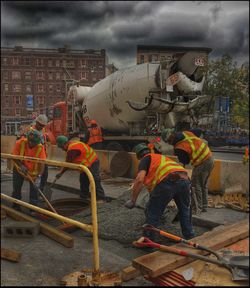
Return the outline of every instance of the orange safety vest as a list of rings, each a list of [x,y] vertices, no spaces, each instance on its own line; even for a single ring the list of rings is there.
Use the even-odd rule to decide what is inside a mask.
[[[182,140],[176,143],[177,144],[173,147],[176,149],[181,149],[187,152],[190,156],[190,161],[193,166],[197,166],[209,158],[212,154],[207,144],[202,141],[203,140],[196,136],[191,132],[186,130],[183,134],[185,138]]]
[[[78,150],[81,152],[79,156],[78,156],[74,159],[74,163],[79,164],[85,165],[85,166],[89,167],[98,159],[97,155],[93,149],[86,144],[79,141],[70,141],[68,147],[67,152],[71,150]]]
[[[24,163],[26,167],[27,167],[29,171],[32,176],[37,176],[38,174],[38,163],[25,160],[24,159]],[[26,138],[23,138],[20,145],[20,156],[26,156],[28,155],[25,155],[26,145],[28,141]],[[43,146],[42,144],[39,144],[35,147],[38,149],[36,149],[34,157],[37,158],[39,158],[40,153],[41,154]]]
[[[143,158],[147,156],[151,156],[151,161],[149,169],[147,175],[146,175],[144,180],[144,184],[147,188],[149,192],[151,192],[157,184],[158,184],[171,173],[176,172],[188,172],[182,166],[175,161],[171,159],[166,156],[158,154],[150,153],[151,154],[146,154]]]
[[[93,143],[103,142],[102,132],[100,127],[90,127],[89,130],[90,134],[88,142],[88,145],[95,144]]]

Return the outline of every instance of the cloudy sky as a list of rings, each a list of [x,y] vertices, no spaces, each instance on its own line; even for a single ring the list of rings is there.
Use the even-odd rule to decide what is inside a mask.
[[[119,68],[126,67],[136,64],[136,46],[140,44],[149,45],[192,46],[211,47],[213,51],[210,56],[216,58],[226,53],[230,54],[239,65],[249,60],[249,1],[1,1],[1,47],[12,47],[16,45],[21,45],[27,48],[56,48],[61,47],[65,44],[69,44],[72,49],[106,49],[110,62],[115,64]]]

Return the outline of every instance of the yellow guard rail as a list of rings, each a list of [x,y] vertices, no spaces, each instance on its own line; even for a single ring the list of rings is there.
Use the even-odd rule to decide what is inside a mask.
[[[66,223],[72,224],[84,230],[92,233],[93,237],[93,242],[94,258],[93,260],[94,264],[94,268],[92,274],[93,280],[99,282],[100,280],[100,268],[99,253],[98,230],[97,216],[96,195],[96,189],[94,180],[93,176],[87,167],[83,165],[65,162],[50,160],[39,159],[34,157],[30,157],[13,155],[11,154],[1,153],[1,158],[10,159],[23,160],[27,160],[39,163],[46,164],[53,166],[71,168],[69,169],[79,170],[79,172],[85,172],[89,179],[90,184],[91,202],[92,225],[85,224],[80,222],[49,211],[30,204],[1,193],[1,198],[6,200],[20,205],[33,210],[37,211]]]

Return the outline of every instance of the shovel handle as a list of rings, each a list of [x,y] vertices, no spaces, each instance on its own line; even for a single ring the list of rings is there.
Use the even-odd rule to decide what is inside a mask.
[[[230,266],[226,264],[223,262],[213,259],[197,254],[196,254],[182,250],[172,247],[164,245],[154,242],[148,238],[146,237],[141,237],[140,239],[134,242],[133,243],[134,246],[139,247],[148,247],[157,248],[162,251],[167,252],[173,253],[174,254],[192,258],[195,259],[200,260],[214,264],[228,268],[231,272]]]
[[[206,251],[216,256],[217,258],[217,259],[221,260],[222,258],[218,253],[212,250],[207,247],[201,245],[189,240],[184,239],[178,236],[165,231],[159,229],[151,225],[146,225],[142,227],[145,230],[150,230],[160,234],[161,235],[165,237],[173,240],[179,242],[186,244],[194,248],[201,250]]]

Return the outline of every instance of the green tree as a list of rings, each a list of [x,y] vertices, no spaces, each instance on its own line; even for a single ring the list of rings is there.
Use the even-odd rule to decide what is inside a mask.
[[[211,95],[211,100],[207,108],[207,113],[213,113],[214,103],[216,97],[220,96],[229,97],[230,99],[230,109],[231,119],[234,125],[236,125],[244,129],[249,129],[249,66],[237,67],[237,62],[233,62],[232,57],[228,55],[223,55],[222,57],[216,60],[211,60],[208,64],[208,76],[206,85],[204,91],[209,95]]]

